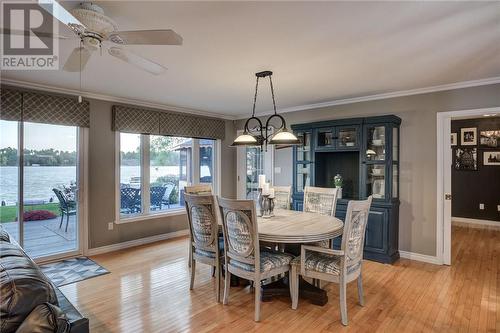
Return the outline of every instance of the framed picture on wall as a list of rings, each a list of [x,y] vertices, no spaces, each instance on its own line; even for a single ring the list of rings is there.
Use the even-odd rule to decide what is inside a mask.
[[[451,133],[451,146],[456,146],[457,144],[457,133]]]
[[[481,131],[480,134],[480,145],[486,147],[495,148],[500,147],[500,130],[493,130],[489,131]]]
[[[477,170],[477,148],[456,148],[454,153],[455,159],[454,166],[456,170],[460,170],[475,171]]]
[[[461,128],[461,145],[465,146],[472,145],[477,145],[477,128]]]
[[[485,165],[489,165],[500,166],[500,151],[484,151],[483,154],[483,164]]]

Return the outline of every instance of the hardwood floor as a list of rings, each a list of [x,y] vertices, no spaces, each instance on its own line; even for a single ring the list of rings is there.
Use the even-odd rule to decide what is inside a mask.
[[[356,283],[348,285],[348,305],[349,327],[343,327],[340,323],[338,290],[335,284],[326,285],[330,302],[322,308],[300,300],[298,310],[292,310],[290,300],[286,298],[275,299],[262,305],[262,320],[259,324],[253,321],[254,306],[253,295],[249,288],[232,288],[228,305],[217,304],[215,300],[215,285],[208,266],[198,264],[194,290],[189,292],[189,273],[187,265],[187,239],[182,238],[91,257],[113,273],[60,288],[83,314],[89,318],[92,332],[214,332],[218,331],[237,332],[255,331],[264,332],[331,332],[335,331],[376,332],[500,332],[500,231],[458,227],[454,226],[452,232],[452,267],[439,266],[401,259],[394,266],[365,261],[363,270],[366,307],[358,306]]]

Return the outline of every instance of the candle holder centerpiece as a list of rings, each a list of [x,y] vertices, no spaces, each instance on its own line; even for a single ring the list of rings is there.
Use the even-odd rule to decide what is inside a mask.
[[[257,204],[257,214],[259,217],[268,218],[274,216],[274,209],[275,205],[274,200],[275,198],[274,189],[270,187],[270,183],[266,182],[265,175],[259,175],[258,195]]]

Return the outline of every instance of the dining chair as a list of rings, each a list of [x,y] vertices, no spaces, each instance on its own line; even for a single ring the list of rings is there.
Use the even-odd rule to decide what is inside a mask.
[[[196,266],[196,261],[215,267],[216,287],[216,300],[220,303],[220,289],[222,254],[221,250],[223,245],[219,243],[218,230],[218,223],[216,217],[217,205],[216,207],[214,196],[210,195],[201,195],[185,194],[185,205],[188,217],[190,230],[190,245],[189,249],[191,265],[190,278],[190,290],[192,290],[194,285]]]
[[[305,186],[304,190],[303,211],[306,212],[311,212],[318,213],[324,215],[335,216],[336,203],[338,192],[338,188],[323,188],[319,187]]]
[[[196,185],[186,186],[184,187],[185,193],[192,194],[202,195],[207,194],[212,194],[212,186],[209,184],[200,184]]]
[[[54,188],[52,189],[59,201],[59,206],[61,217],[59,228],[59,230],[62,226],[63,220],[65,215],[66,215],[66,219],[65,232],[67,232],[68,228],[69,221],[69,217],[77,214],[76,206],[76,202],[75,201],[67,200],[66,196],[63,194],[61,190]]]
[[[340,294],[340,300],[341,320],[343,325],[348,325],[346,298],[347,283],[357,280],[359,302],[362,307],[364,304],[364,299],[362,281],[362,263],[365,235],[369,212],[373,196],[369,196],[367,200],[359,201],[349,201],[347,211],[342,238],[341,249],[339,250],[327,249],[322,247],[301,245],[301,255],[293,260],[290,280],[292,300],[292,309],[296,309],[298,305],[299,285],[299,268],[301,276],[337,283],[339,284]]]
[[[290,265],[289,264],[293,256],[286,253],[260,249],[255,204],[254,200],[235,200],[218,198],[218,202],[223,225],[224,241],[225,274],[224,293],[223,304],[228,304],[231,274],[252,281],[255,288],[255,308],[254,321],[260,321],[261,281],[283,273],[289,272]]]
[[[290,209],[291,201],[291,195],[292,187],[290,186],[274,186],[273,188],[275,192],[275,208],[288,210]]]

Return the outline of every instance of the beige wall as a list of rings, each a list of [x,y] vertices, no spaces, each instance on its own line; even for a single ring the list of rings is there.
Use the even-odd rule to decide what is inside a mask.
[[[115,221],[115,133],[111,129],[112,116],[111,111],[112,103],[98,100],[90,100],[90,114],[91,120],[89,132],[89,148],[88,159],[89,175],[88,183],[89,189],[88,194],[88,209],[89,249],[156,235],[187,229],[186,214],[115,225],[113,230],[108,231],[108,223]],[[235,150],[228,147],[233,137],[234,129],[232,121],[226,121],[226,138],[221,145],[222,149],[221,154],[223,169],[221,188],[221,195],[228,197],[235,197]]]
[[[401,250],[434,256],[436,252],[436,166],[437,154],[436,115],[439,112],[494,107],[500,106],[500,84],[492,85],[410,96],[336,106],[325,108],[293,112],[284,114],[288,124],[306,123],[315,121],[366,116],[395,114],[402,119],[401,129],[400,194],[400,221],[399,246]],[[241,120],[237,122],[236,128],[241,129],[245,123]]]

